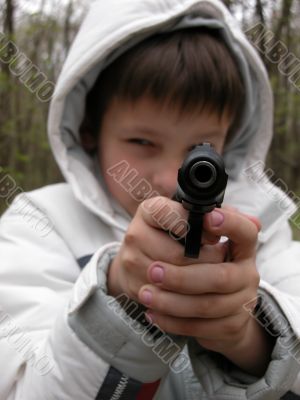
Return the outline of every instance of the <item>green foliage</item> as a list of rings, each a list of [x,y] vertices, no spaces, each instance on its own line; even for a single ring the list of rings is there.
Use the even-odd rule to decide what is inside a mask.
[[[300,225],[299,227],[294,225],[295,224],[291,224],[291,226],[293,234],[293,239],[296,240],[300,241]],[[300,221],[300,212],[299,212],[296,218]]]
[[[7,78],[7,75],[0,70],[0,94],[5,93],[6,93],[9,88],[10,84],[10,83]]]
[[[30,158],[31,158],[28,154],[24,154],[18,153],[16,155],[16,161],[17,159],[20,163],[27,164],[30,162]]]

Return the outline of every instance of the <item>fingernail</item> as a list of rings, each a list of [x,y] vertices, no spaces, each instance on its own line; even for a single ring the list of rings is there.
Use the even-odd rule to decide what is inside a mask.
[[[145,318],[146,318],[148,322],[152,324],[153,322],[153,314],[150,312],[148,310],[145,314]]]
[[[223,214],[215,210],[210,213],[210,219],[211,225],[216,227],[221,225],[222,224],[224,220],[224,216]]]
[[[146,289],[147,290],[144,290],[141,294],[141,299],[144,304],[150,304],[152,300],[152,292]]]
[[[151,269],[150,275],[152,280],[152,281],[158,283],[162,282],[164,274],[164,270],[163,267],[156,265]]]

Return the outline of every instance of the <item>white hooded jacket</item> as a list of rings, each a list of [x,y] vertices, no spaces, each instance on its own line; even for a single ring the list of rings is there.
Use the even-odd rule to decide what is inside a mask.
[[[97,0],[92,3],[90,10],[73,44],[57,84],[49,115],[49,136],[53,152],[67,182],[46,187],[17,197],[0,221],[0,370],[0,400],[79,400],[154,399],[158,400],[247,399],[278,399],[290,391],[300,394],[300,344],[300,244],[292,241],[287,219],[296,209],[285,194],[268,182],[262,170],[272,135],[272,95],[263,64],[226,8],[218,0]],[[117,252],[130,220],[128,216],[106,192],[96,171],[94,161],[81,148],[78,130],[84,115],[85,97],[100,72],[116,57],[139,41],[157,32],[204,25],[220,30],[238,62],[247,90],[242,123],[234,140],[225,149],[224,157],[230,178],[224,202],[260,218],[262,225],[258,243],[257,266],[261,276],[259,321],[277,338],[272,358],[264,377],[258,379],[239,370],[222,357],[204,349],[192,339],[181,338],[156,331],[106,293],[106,274],[110,261]]]

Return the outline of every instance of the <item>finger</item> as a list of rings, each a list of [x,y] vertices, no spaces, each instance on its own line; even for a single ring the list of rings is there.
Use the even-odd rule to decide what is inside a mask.
[[[184,295],[164,290],[161,289],[153,285],[145,285],[140,290],[138,296],[140,302],[154,311],[160,314],[163,314],[175,317],[188,318],[219,318],[226,317],[230,315],[236,315],[243,311],[243,305],[250,301],[253,297],[253,292],[245,291],[241,291],[236,293],[223,295],[215,294],[206,294],[197,296],[193,295]]]
[[[189,229],[188,221],[188,212],[183,208],[181,204],[168,198],[160,196],[158,196],[144,201],[139,205],[138,211],[147,224],[157,229],[161,229],[169,232],[172,237],[177,240],[183,239]],[[219,236],[213,233],[204,231],[202,235],[202,244],[213,244],[219,242]]]
[[[257,227],[258,231],[262,230],[261,229],[261,223],[258,218],[252,215],[245,213],[240,212],[240,211],[238,208],[230,206],[225,204],[225,205],[222,206],[222,209],[225,209],[231,212],[238,213],[239,213],[245,216],[254,223]]]
[[[183,238],[188,229],[187,224],[188,213],[182,206],[181,204],[168,198],[160,196],[146,200],[141,203],[139,208],[145,221],[151,226],[155,228],[159,228],[165,230],[169,230],[178,236]]]
[[[125,247],[134,254],[139,250],[152,261],[149,264],[156,260],[162,260],[162,261],[177,265],[187,265],[202,262],[214,263],[223,261],[227,251],[225,247],[220,244],[218,244],[214,247],[210,245],[203,245],[198,259],[189,259],[184,256],[184,248],[182,244],[169,235],[164,231],[149,226],[142,218],[135,218],[134,224],[131,224],[128,229],[124,238]]]
[[[122,286],[128,295],[132,299],[137,300],[138,294],[141,287],[149,282],[148,280],[147,271],[148,267],[153,261],[141,252],[137,250],[134,252],[130,251],[130,249],[126,248],[122,250],[122,259],[118,260],[119,264],[119,271],[118,269],[119,280],[122,280]]]
[[[244,215],[246,217],[256,225],[258,232],[260,231],[262,226],[261,227],[261,223],[260,221],[257,217],[247,214],[243,213],[242,215]]]
[[[204,220],[204,225],[208,231],[214,234],[228,237],[233,245],[232,248],[232,253],[235,260],[242,259],[253,256],[255,252],[257,242],[258,230],[258,225],[254,222],[249,217],[238,212],[234,212],[224,209],[217,209],[205,215]]]
[[[183,268],[170,264],[159,261],[152,264],[148,269],[147,275],[149,282],[153,283],[166,290],[178,293],[185,294],[196,295],[208,293],[223,293],[225,294],[237,292],[246,287],[252,287],[257,288],[260,279],[256,268],[253,268],[253,263],[248,261],[240,261],[239,264],[230,262],[210,264],[198,264],[188,265]]]
[[[207,263],[222,263],[226,258],[228,251],[228,247],[226,243],[219,243],[215,245],[203,245],[198,258],[194,259],[188,258],[184,256],[184,247],[180,243],[176,242],[171,238],[167,237],[165,233],[161,232],[156,232],[155,237],[151,234],[143,247],[143,251],[147,257],[152,259],[153,262],[157,260],[178,266],[183,266]]]
[[[185,336],[196,337],[200,340],[210,340],[208,341],[218,340],[222,343],[227,341],[232,342],[234,337],[238,341],[240,338],[243,327],[245,327],[250,317],[248,315],[242,316],[240,314],[228,317],[211,319],[187,318],[179,318],[163,314],[157,313],[150,308],[145,315],[149,322],[156,325],[165,332]]]

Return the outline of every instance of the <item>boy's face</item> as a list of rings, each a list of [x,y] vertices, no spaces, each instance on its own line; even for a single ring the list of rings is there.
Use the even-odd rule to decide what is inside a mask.
[[[231,121],[225,114],[220,120],[219,115],[204,111],[199,114],[189,114],[179,115],[176,109],[169,107],[163,107],[149,98],[145,98],[134,103],[117,99],[113,100],[103,117],[99,139],[98,154],[100,165],[105,182],[111,194],[130,215],[134,215],[139,203],[136,198],[136,194],[131,195],[131,189],[145,178],[147,187],[163,196],[171,198],[175,192],[177,184],[177,172],[188,152],[194,146],[202,142],[209,142],[213,144],[217,152],[222,153],[226,137]],[[120,182],[122,172],[118,175],[118,180],[106,172],[109,169],[122,161],[126,161],[123,164],[125,174],[129,174],[127,180],[123,177]]]

